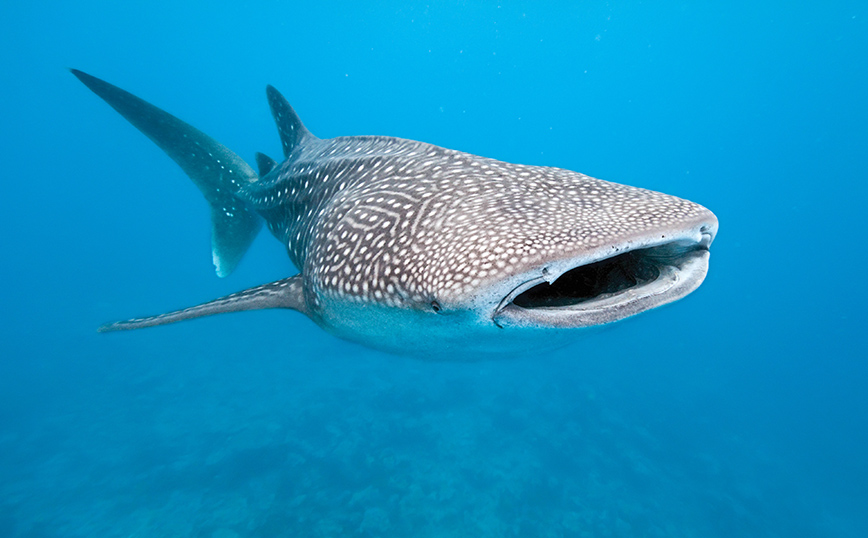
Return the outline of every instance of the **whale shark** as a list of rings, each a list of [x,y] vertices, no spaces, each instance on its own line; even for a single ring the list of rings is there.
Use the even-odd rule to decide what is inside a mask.
[[[71,72],[175,161],[202,192],[210,208],[213,263],[218,276],[225,277],[236,267],[264,223],[285,248],[298,274],[182,310],[107,324],[98,329],[104,332],[144,328],[221,313],[277,308],[297,311],[336,337],[393,353],[447,356],[520,352],[566,344],[578,334],[678,300],[694,291],[707,275],[710,246],[719,228],[715,214],[697,203],[658,192],[598,179],[560,168],[513,164],[421,142],[385,136],[345,136],[320,140],[308,130],[285,98],[271,85],[265,90],[283,149],[282,163],[257,152],[257,171],[228,148],[192,126],[124,90],[76,69]]]

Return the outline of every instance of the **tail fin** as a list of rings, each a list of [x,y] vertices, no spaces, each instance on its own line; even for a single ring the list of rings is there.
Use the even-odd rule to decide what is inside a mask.
[[[211,207],[212,231],[212,255],[217,275],[221,277],[228,276],[237,265],[257,234],[261,225],[261,218],[236,195],[241,184],[258,181],[258,177],[254,170],[237,155],[215,140],[197,129],[160,109],[121,89],[97,78],[72,68],[71,73],[156,144],[184,170],[202,192]]]

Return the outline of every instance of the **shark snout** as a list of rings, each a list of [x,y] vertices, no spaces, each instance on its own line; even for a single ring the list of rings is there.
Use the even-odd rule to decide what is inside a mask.
[[[718,221],[714,214],[704,208],[698,215],[688,221],[589,251],[549,261],[524,273],[498,303],[490,319],[500,328],[582,328],[617,321],[682,298],[697,288],[705,278],[708,269],[709,249],[717,233]]]

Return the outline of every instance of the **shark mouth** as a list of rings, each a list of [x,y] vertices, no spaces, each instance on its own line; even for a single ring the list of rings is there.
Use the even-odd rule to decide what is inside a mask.
[[[660,244],[620,248],[611,247],[615,255],[561,261],[533,271],[530,278],[511,291],[499,304],[492,319],[501,328],[516,326],[546,328],[578,328],[610,323],[680,299],[696,289],[703,281],[708,270],[709,246],[715,233],[702,230],[697,238],[684,238]]]

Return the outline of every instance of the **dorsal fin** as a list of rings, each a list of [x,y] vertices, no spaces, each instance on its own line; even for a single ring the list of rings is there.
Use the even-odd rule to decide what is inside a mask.
[[[144,318],[140,318],[108,324],[100,327],[98,332],[110,332],[136,329],[168,324],[180,321],[223,313],[263,309],[282,308],[295,310],[307,315],[308,311],[303,292],[303,282],[300,274],[292,277],[242,291],[196,306],[172,312]]]
[[[257,165],[259,172],[260,178],[266,175],[275,168],[277,164],[275,160],[264,154],[257,151],[255,155]]]
[[[287,100],[273,86],[267,85],[267,96],[270,107],[277,126],[282,145],[284,156],[289,157],[295,147],[302,143],[305,138],[313,138],[313,135],[306,129],[297,115]]]

